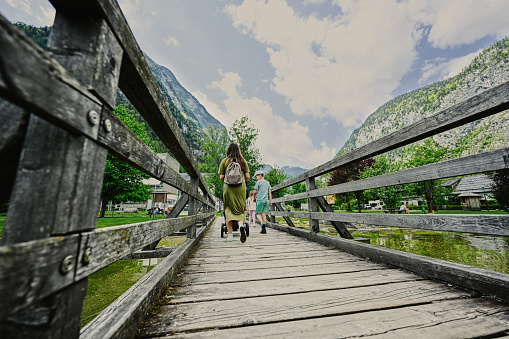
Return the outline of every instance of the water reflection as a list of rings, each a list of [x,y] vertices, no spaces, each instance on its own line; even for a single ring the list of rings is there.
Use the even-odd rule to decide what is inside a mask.
[[[412,229],[390,228],[369,228],[352,230],[355,237],[361,237],[370,238],[371,244],[449,261],[509,274],[509,237],[494,236],[470,234],[446,232],[436,232]]]

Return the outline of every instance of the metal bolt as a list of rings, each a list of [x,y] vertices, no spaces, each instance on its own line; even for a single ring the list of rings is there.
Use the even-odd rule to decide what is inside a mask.
[[[88,112],[88,119],[89,123],[93,126],[98,124],[99,122],[99,115],[96,111],[92,110]]]
[[[63,259],[63,260],[60,267],[60,271],[62,274],[66,274],[71,271],[74,267],[75,263],[74,262],[74,257],[71,255],[67,256]]]
[[[92,250],[91,248],[86,248],[84,253],[83,256],[82,261],[84,264],[88,264],[89,263],[91,258]]]
[[[105,131],[107,132],[111,132],[112,128],[112,124],[110,120],[109,119],[105,119],[104,121],[104,125],[103,126]]]

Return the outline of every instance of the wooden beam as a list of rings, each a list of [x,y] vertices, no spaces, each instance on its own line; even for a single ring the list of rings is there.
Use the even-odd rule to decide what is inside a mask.
[[[333,247],[351,254],[403,268],[425,277],[444,281],[479,292],[483,295],[488,295],[495,296],[509,302],[509,275],[455,263],[391,249],[363,243],[323,234],[309,232],[305,230],[278,224],[271,223],[267,226],[328,246]]]
[[[0,51],[0,55],[7,70],[16,70],[16,72],[7,72],[0,74],[0,95],[20,106],[30,110],[39,116],[59,126],[68,131],[85,136],[100,145],[106,148],[116,156],[144,172],[184,192],[190,192],[190,185],[176,172],[171,169],[146,145],[115,116],[108,108],[103,106],[100,100],[82,85],[59,64],[25,35],[0,16],[0,42],[3,47]],[[98,124],[91,124],[89,116],[91,110],[97,113]],[[111,124],[111,131],[105,131],[103,124],[107,119]],[[200,201],[207,202],[201,195],[193,196]],[[65,104],[61,99],[66,98]]]
[[[144,259],[155,258],[162,258],[166,257],[172,253],[175,249],[176,248],[160,247],[152,250],[143,250],[134,252],[128,255],[121,259],[122,260]]]
[[[273,192],[303,181],[310,177],[315,177],[324,174],[351,163],[384,153],[391,150],[404,146],[431,136],[477,120],[503,111],[509,108],[509,81],[471,97],[461,102],[394,132],[377,140],[344,154],[280,184],[273,187]]]
[[[75,259],[79,243],[79,235],[70,235],[65,237],[53,237],[10,245],[0,246],[0,290],[0,320],[31,304],[36,300],[44,298],[74,282],[74,272],[61,272],[62,263],[66,257],[71,256]]]
[[[307,199],[309,212],[318,212],[318,207],[317,200],[315,197],[311,197]],[[317,219],[309,218],[309,228],[310,232],[319,232],[319,220]],[[307,178],[306,179],[306,190],[309,191],[316,190],[315,179],[314,177],[309,177]]]
[[[314,190],[310,192],[306,192],[280,198],[273,199],[273,202],[280,202],[296,200],[310,197],[314,197],[358,191],[390,186],[458,176],[494,171],[509,168],[509,148],[502,148],[497,150],[486,152],[445,161],[378,176],[345,183]]]
[[[509,236],[509,215],[491,215],[435,214],[394,214],[372,213],[342,213],[320,212],[316,213],[306,212],[277,212],[272,212],[277,216],[281,216],[303,218],[313,218],[322,220],[335,221],[347,223],[358,223],[362,224],[408,228],[424,229],[445,232],[453,232],[485,234],[504,236]]]
[[[164,237],[172,234],[195,224],[199,221],[212,217],[213,213],[171,219],[162,219],[133,224],[97,229],[91,232],[82,234],[80,248],[79,258],[83,258],[87,251],[90,253],[88,262],[81,261],[77,264],[76,279],[80,279],[86,277],[100,269],[122,258],[131,253],[141,249],[145,246]]]
[[[144,57],[116,0],[91,0],[86,2],[63,0],[50,0],[55,8],[67,11],[78,12],[81,8],[105,19],[116,36],[124,52],[120,81],[119,86],[122,91],[179,162],[190,175],[199,179],[199,185],[202,190],[210,194],[190,151],[178,126]]]
[[[176,249],[172,254],[168,256],[121,296],[111,304],[93,320],[83,328],[80,334],[80,338],[85,339],[89,338],[91,339],[100,338],[104,339],[113,338],[129,338],[135,336],[141,324],[146,318],[150,314],[150,310],[163,294],[187,259],[210,225],[207,227],[202,227],[194,239],[188,239]]]
[[[351,239],[353,239],[353,237],[350,233],[347,228],[347,223],[331,220],[331,222],[334,227],[338,233],[342,238]],[[325,200],[322,196],[318,196],[317,199],[319,207],[325,212],[334,213],[330,205]]]
[[[282,203],[273,203],[278,211],[284,212],[285,211],[281,204]],[[293,227],[295,226],[290,218],[286,216],[283,217],[286,222],[289,226]]]

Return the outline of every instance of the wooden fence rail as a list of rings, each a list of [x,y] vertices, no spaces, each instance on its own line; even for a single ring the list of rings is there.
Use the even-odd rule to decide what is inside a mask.
[[[112,0],[72,1],[52,0],[56,16],[47,50],[43,50],[0,15],[0,114],[3,132],[0,141],[0,157],[13,165],[17,175],[0,173],[1,184],[10,192],[9,207],[0,247],[0,337],[76,338],[80,336],[79,322],[89,274],[143,249],[154,249],[161,238],[186,229],[190,239],[181,251],[173,251],[168,257],[166,266],[152,272],[144,279],[149,297],[135,293],[120,299],[136,318],[112,317],[102,331],[101,338],[132,335],[177,268],[196,242],[196,226],[206,226],[214,214],[215,204],[153,75],[116,1]],[[180,190],[183,194],[167,219],[95,230],[104,169],[108,152],[145,173]],[[123,92],[191,177],[190,184],[169,167],[113,114],[117,88]],[[189,205],[188,217],[177,218],[186,205]],[[203,234],[204,227],[197,234]]]
[[[272,192],[276,192],[302,181],[306,181],[306,192],[281,197],[273,199],[274,204],[269,215],[273,227],[306,237],[310,240],[322,242],[352,253],[412,270],[426,276],[441,279],[484,293],[491,293],[506,300],[509,283],[509,275],[496,273],[497,279],[493,279],[494,272],[459,265],[456,272],[461,272],[460,278],[441,272],[451,264],[442,261],[375,247],[345,240],[353,238],[346,227],[352,223],[422,229],[438,231],[474,233],[502,236],[509,236],[509,215],[395,215],[364,213],[335,213],[323,196],[406,184],[500,170],[509,168],[509,147],[396,172],[317,189],[314,183],[316,177],[361,160],[381,154],[451,129],[503,111],[509,108],[509,81],[496,87],[492,88],[361,147],[275,186]],[[330,221],[344,241],[334,240],[319,234],[319,220]],[[309,208],[309,212],[295,212],[285,211],[282,203],[307,198]],[[309,219],[309,232],[304,232],[294,227],[291,217]],[[283,217],[290,227],[275,224],[275,216]],[[427,268],[422,268],[420,262]]]

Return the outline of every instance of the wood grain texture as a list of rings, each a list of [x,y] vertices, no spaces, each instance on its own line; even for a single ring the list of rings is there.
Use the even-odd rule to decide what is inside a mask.
[[[111,304],[93,320],[83,328],[80,334],[80,338],[100,338],[104,339],[111,338],[129,338],[135,335],[139,326],[149,314],[150,310],[158,301],[161,296],[175,277],[191,252],[209,227],[203,227],[198,231],[196,239],[188,239],[178,247],[160,263],[121,296]]]
[[[184,229],[200,220],[208,219],[213,216],[213,213],[187,217],[171,219],[164,219],[156,220],[140,223],[97,229],[88,233],[82,233],[79,258],[82,258],[86,249],[90,248],[92,252],[90,263],[84,263],[80,261],[77,266],[76,279],[80,279],[86,277],[96,271],[136,251],[153,242],[178,231]]]
[[[0,57],[5,65],[6,69],[14,69],[18,71],[10,73],[6,71],[0,73],[0,95],[69,131],[80,134],[95,141],[123,160],[153,177],[163,181],[171,186],[188,193],[190,185],[172,170],[161,160],[114,115],[109,108],[103,107],[101,100],[105,100],[102,95],[98,98],[72,76],[58,62],[37,46],[31,40],[0,16],[0,40],[5,48],[0,49]],[[100,114],[101,121],[108,119],[112,124],[112,132],[106,132],[101,124],[91,125],[88,121],[88,112],[93,110]],[[206,202],[201,195],[194,196],[201,201]],[[89,90],[96,90],[92,86]],[[110,108],[112,103],[107,103]],[[58,54],[53,50],[54,55]]]
[[[322,220],[337,221],[347,223],[356,223],[372,225],[387,226],[406,228],[424,229],[440,231],[470,233],[496,235],[505,236],[509,236],[509,216],[505,215],[489,215],[435,214],[394,214],[372,213],[345,213],[323,212],[314,213],[306,212],[277,212],[272,212],[277,216],[281,216],[303,218],[314,218]]]
[[[119,87],[126,96],[180,163],[191,177],[198,178],[200,188],[209,195],[211,195],[199,171],[190,151],[174,118],[141,51],[117,2],[113,0],[97,0],[89,1],[85,4],[81,2],[62,0],[50,0],[54,7],[66,11],[78,11],[81,7],[90,12],[105,19],[114,33],[124,52],[124,59],[122,65]]]
[[[243,245],[236,236],[233,242],[225,242],[218,233],[221,222],[219,218],[203,239],[171,293],[166,297],[168,304],[146,321],[139,337],[210,337],[233,338],[272,337],[277,338],[352,337],[372,335],[399,335],[406,338],[408,334],[419,337],[421,328],[424,337],[457,338],[458,333],[472,333],[472,336],[488,336],[509,331],[508,306],[479,298],[471,299],[472,293],[447,284],[426,280],[410,272],[356,258],[348,253],[331,249],[269,228],[268,235],[253,233]],[[284,250],[289,247],[300,249],[288,258],[286,253],[278,255],[276,249]],[[320,235],[303,231],[312,238]],[[465,327],[476,326],[475,330],[469,332]],[[305,255],[311,250],[316,256]],[[339,239],[344,242],[354,241]]]
[[[462,125],[503,111],[509,108],[509,81],[471,97],[463,101],[403,128],[334,159],[312,169],[280,184],[273,187],[273,191],[288,187],[296,183],[301,182],[310,177],[315,177],[329,172],[342,166],[380,154],[431,136],[454,128]]]
[[[496,150],[472,155],[437,163],[427,165],[396,172],[336,185],[275,199],[272,201],[277,203],[299,199],[351,192],[390,186],[444,178],[488,172],[503,169],[509,168],[509,147]]]
[[[337,248],[341,250],[358,256],[409,270],[421,276],[445,281],[480,293],[484,295],[492,295],[507,301],[509,298],[509,275],[437,259],[426,257],[419,255],[376,246],[322,234],[311,233],[301,229],[286,226],[278,224],[269,224],[270,227],[287,232],[290,234],[297,235],[314,242]]]
[[[479,298],[464,300],[449,300],[436,303],[409,306],[396,309],[383,310],[327,317],[260,325],[255,327],[249,326],[226,329],[216,329],[191,333],[178,333],[160,337],[163,338],[296,338],[346,338],[359,337],[392,338],[473,338],[492,335],[500,339],[507,333],[507,326],[508,316],[501,313],[505,309],[498,304],[491,301]]]

